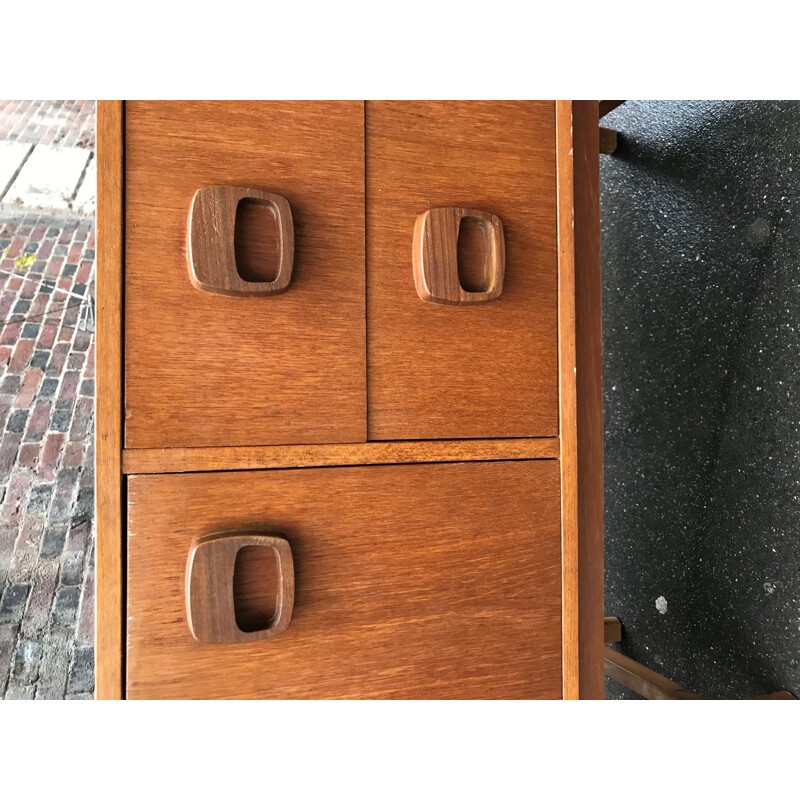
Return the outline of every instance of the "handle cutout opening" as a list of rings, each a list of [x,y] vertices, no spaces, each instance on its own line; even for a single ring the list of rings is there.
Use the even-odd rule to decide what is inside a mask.
[[[236,623],[241,631],[248,633],[267,629],[272,625],[279,610],[280,570],[276,551],[272,548],[251,545],[240,548],[236,556],[233,579],[234,608]]]
[[[272,282],[278,277],[280,264],[280,240],[277,221],[274,210],[270,205],[257,199],[245,197],[237,204],[234,232],[235,263],[238,274],[245,282]]]
[[[458,277],[461,288],[466,292],[486,292],[488,287],[488,269],[489,251],[488,238],[485,224],[481,221],[471,217],[462,217],[459,223],[457,250]]]

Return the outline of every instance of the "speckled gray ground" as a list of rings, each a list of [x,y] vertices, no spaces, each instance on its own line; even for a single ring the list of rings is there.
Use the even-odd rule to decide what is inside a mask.
[[[601,158],[604,295],[604,355],[606,502],[606,613],[621,617],[624,628],[622,651],[707,697],[743,698],[784,688],[800,695],[800,102],[629,102],[603,119],[621,133],[618,152]],[[608,678],[607,697],[633,697]]]

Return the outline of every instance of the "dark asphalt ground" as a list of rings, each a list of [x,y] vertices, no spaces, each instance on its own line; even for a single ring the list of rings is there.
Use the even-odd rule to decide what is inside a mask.
[[[606,614],[619,616],[624,624],[622,651],[695,691],[713,698],[743,698],[784,688],[800,695],[800,211],[800,102],[630,101],[604,118],[602,124],[621,132],[617,153],[601,157],[604,336],[606,558]],[[608,698],[635,697],[608,679]]]

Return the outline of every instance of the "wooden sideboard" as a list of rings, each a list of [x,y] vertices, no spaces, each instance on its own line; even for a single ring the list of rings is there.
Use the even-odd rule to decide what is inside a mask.
[[[603,694],[602,417],[600,326],[598,101],[440,102],[102,102],[98,103],[97,450],[97,696],[103,698],[601,698]]]

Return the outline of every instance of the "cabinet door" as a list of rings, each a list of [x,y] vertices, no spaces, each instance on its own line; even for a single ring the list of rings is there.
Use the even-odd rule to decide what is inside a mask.
[[[520,102],[367,102],[366,107],[368,391],[368,433],[370,440],[557,436],[557,253],[555,119],[554,102]],[[505,275],[499,296],[477,305],[468,297],[448,306],[421,299],[415,285],[412,253],[418,232],[424,230],[419,217],[432,209],[470,209],[500,220],[505,253]],[[440,225],[430,244],[432,257],[450,250],[459,257],[445,259],[451,268],[458,261],[458,276],[450,275],[456,290],[488,290],[491,257],[472,242],[476,230],[451,215],[450,236],[437,241],[448,225]]]
[[[366,436],[364,253],[364,145],[363,102],[225,102],[128,102],[125,107],[125,445],[130,448],[214,446],[364,441]],[[286,199],[293,223],[294,245],[292,277],[284,293],[231,296],[207,291],[192,282],[187,257],[189,211],[197,190],[217,186],[268,192]],[[208,222],[203,244],[208,270],[224,268],[218,253],[232,247],[238,276],[252,284],[272,280],[279,246],[278,228],[270,207],[245,200],[229,207],[231,225]]]
[[[558,462],[522,461],[133,476],[129,480],[128,610],[127,691],[130,698],[557,698],[561,696],[561,563]],[[289,627],[277,636],[240,643],[197,642],[188,628],[184,579],[190,551],[199,538],[226,531],[250,535],[265,533],[288,542],[294,566],[294,605]],[[275,566],[261,573],[255,563],[233,578],[238,618],[244,618],[275,591]]]

